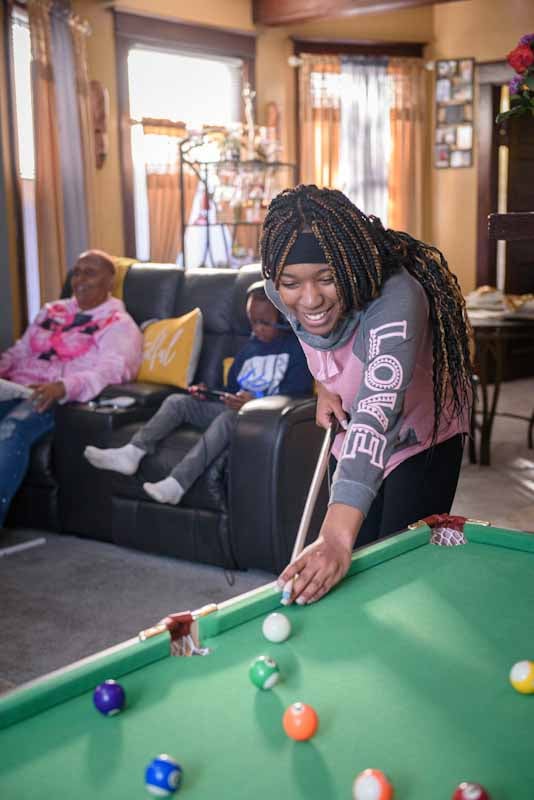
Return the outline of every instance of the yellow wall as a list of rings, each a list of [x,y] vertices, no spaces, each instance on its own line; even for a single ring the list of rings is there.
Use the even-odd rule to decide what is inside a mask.
[[[534,0],[464,0],[460,2],[448,3],[434,6],[434,41],[427,51],[428,59],[472,56],[478,61],[490,61],[503,60],[508,52],[515,47],[520,36],[534,30]],[[475,149],[475,164],[472,168],[439,170],[433,169],[431,177],[432,241],[444,252],[453,271],[458,275],[464,292],[470,291],[475,286],[476,268],[477,169]],[[475,117],[475,148],[477,138]]]
[[[79,0],[73,4],[73,10],[91,24],[92,32],[87,41],[90,80],[99,80],[109,92],[110,101],[109,140],[109,153],[102,169],[96,171],[96,240],[92,245],[114,254],[120,255],[124,253],[123,225],[119,154],[118,109],[113,20],[112,14],[99,3],[94,0]]]
[[[116,0],[115,7],[155,16],[257,33],[257,54],[256,77],[258,121],[262,122],[266,104],[272,100],[279,104],[282,120],[283,159],[295,160],[295,73],[286,61],[292,50],[290,36],[305,38],[414,41],[429,42],[425,54],[428,59],[471,56],[480,61],[500,60],[514,47],[520,35],[534,29],[534,0],[469,0],[395,12],[355,16],[342,19],[276,28],[253,28],[250,0],[133,0]],[[98,79],[109,89],[111,102],[110,151],[105,167],[98,173],[99,219],[100,246],[114,253],[124,252],[119,156],[115,54],[112,14],[97,0],[76,0],[75,10],[90,21],[94,33],[89,42],[89,77]],[[473,287],[475,279],[476,235],[476,166],[468,169],[430,170],[428,177],[429,207],[424,235],[443,250],[466,292]]]

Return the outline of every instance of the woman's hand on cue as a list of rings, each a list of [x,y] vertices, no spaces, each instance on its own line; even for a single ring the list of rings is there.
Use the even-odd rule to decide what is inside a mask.
[[[278,584],[282,589],[288,582],[293,581],[291,597],[288,601],[303,605],[317,601],[322,597],[346,575],[351,562],[353,545],[364,518],[363,514],[358,509],[342,504],[332,504],[328,509],[318,539],[303,550],[300,556],[283,571],[278,580]]]
[[[317,389],[316,425],[327,429],[332,422],[334,416],[345,431],[348,427],[347,416],[342,406],[342,401],[340,396],[331,392],[318,382]]]

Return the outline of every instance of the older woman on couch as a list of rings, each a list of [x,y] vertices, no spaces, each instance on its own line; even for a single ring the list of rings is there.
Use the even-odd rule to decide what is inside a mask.
[[[20,339],[0,356],[0,377],[33,389],[32,395],[27,399],[11,399],[0,402],[0,528],[4,523],[11,501],[23,480],[27,470],[32,445],[54,428],[53,408],[56,402],[63,403],[70,401],[87,402],[99,394],[108,385],[135,379],[142,357],[142,335],[121,301],[111,296],[115,273],[114,261],[104,251],[90,250],[81,254],[71,273],[73,297],[46,304]]]

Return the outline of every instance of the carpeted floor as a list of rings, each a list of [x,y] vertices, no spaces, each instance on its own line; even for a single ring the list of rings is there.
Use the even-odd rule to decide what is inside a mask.
[[[0,649],[0,690],[19,684],[134,636],[142,629],[153,625],[168,613],[199,607],[210,602],[218,602],[272,580],[272,575],[253,571],[232,573],[236,583],[230,586],[222,569],[139,553],[112,545],[80,538],[32,531],[12,531],[2,537],[2,547],[44,535],[46,544],[0,559],[0,607],[2,611],[2,631]]]
[[[466,452],[452,512],[473,518],[487,520],[495,524],[534,532],[534,451],[527,448],[527,422],[498,416],[495,419],[491,451],[491,464],[488,468],[469,464]],[[534,407],[534,379],[515,381],[503,384],[498,409],[504,412],[530,416]]]
[[[256,572],[234,573],[235,585],[229,586],[223,570],[139,553],[110,545],[74,537],[45,534],[46,544],[0,559],[0,607],[2,611],[2,634],[0,642],[0,692],[136,635],[139,630],[153,624],[169,612],[198,607],[208,602],[220,601],[272,580],[273,576]],[[491,467],[481,467],[464,462],[453,512],[511,527],[534,531],[534,452],[526,447],[526,423],[497,417],[494,434]],[[534,380],[512,382],[503,386],[500,409],[529,415],[534,404]],[[1,534],[3,546],[44,535],[37,531],[13,531]]]

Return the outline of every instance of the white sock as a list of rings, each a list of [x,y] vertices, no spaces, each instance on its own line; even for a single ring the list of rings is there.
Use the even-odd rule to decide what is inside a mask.
[[[140,461],[146,454],[146,452],[132,444],[128,444],[119,448],[102,449],[92,446],[87,446],[84,451],[84,456],[94,467],[118,472],[125,475],[132,475],[137,471]]]
[[[171,475],[166,478],[156,483],[144,483],[143,488],[148,495],[155,500],[160,503],[176,505],[180,502],[185,492],[179,483]]]

